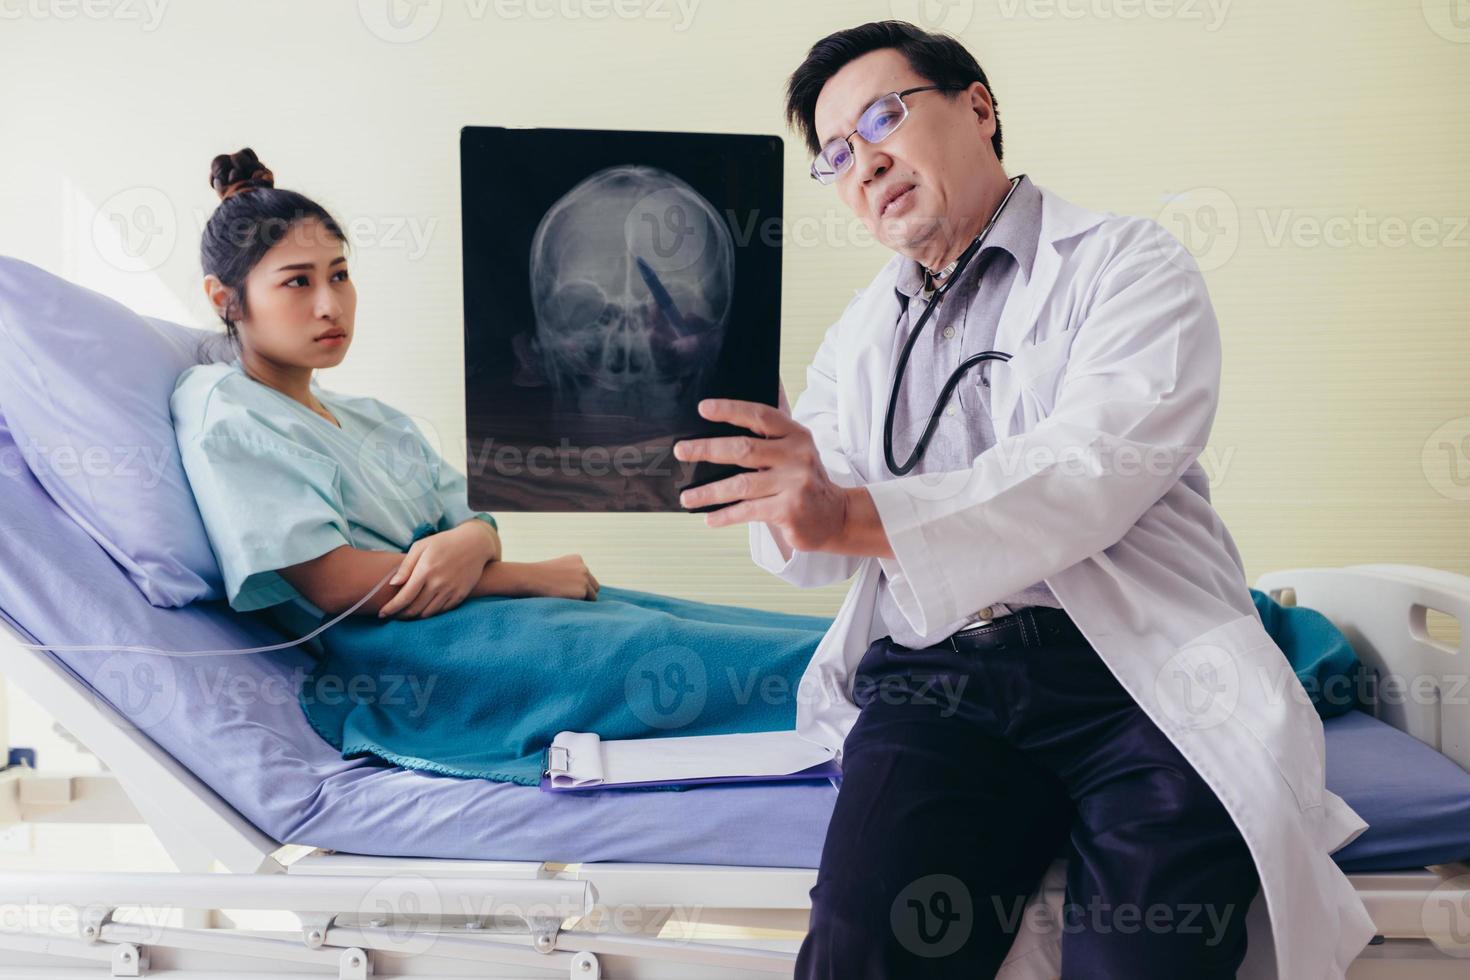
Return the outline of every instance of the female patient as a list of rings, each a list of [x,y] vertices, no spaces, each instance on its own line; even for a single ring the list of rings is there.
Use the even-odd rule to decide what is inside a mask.
[[[325,209],[299,193],[274,188],[272,175],[248,148],[213,160],[210,179],[222,200],[205,229],[201,250],[206,292],[239,355],[233,362],[195,366],[180,376],[171,404],[186,471],[223,569],[231,605],[241,611],[267,607],[300,596],[329,615],[347,609],[396,566],[397,574],[358,609],[361,614],[415,618],[435,616],[477,595],[546,596],[595,600],[599,585],[578,554],[530,564],[501,561],[501,544],[493,517],[467,509],[465,478],[440,458],[409,419],[376,399],[327,392],[316,386],[313,371],[341,364],[353,339],[356,292],[348,273],[343,232]]]
[[[324,209],[298,193],[274,188],[271,173],[249,149],[213,160],[210,179],[222,201],[205,228],[201,250],[206,292],[225,324],[238,358],[189,368],[178,378],[171,405],[182,461],[235,610],[262,610],[294,636],[349,608],[391,572],[395,574],[352,615],[320,634],[315,665],[298,698],[311,725],[345,755],[371,754],[389,762],[454,775],[536,783],[541,751],[560,730],[591,732],[614,739],[789,729],[794,723],[798,681],[831,620],[712,604],[612,587],[601,588],[577,554],[529,564],[504,561],[494,518],[467,508],[465,478],[440,457],[409,419],[376,399],[324,391],[312,379],[313,370],[341,364],[354,333],[355,289],[348,276],[342,229]]]

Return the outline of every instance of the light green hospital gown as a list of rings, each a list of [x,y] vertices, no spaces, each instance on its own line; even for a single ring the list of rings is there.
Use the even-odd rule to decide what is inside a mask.
[[[171,411],[183,466],[222,572],[229,604],[240,612],[286,605],[271,614],[284,625],[311,627],[324,615],[277,572],[345,545],[367,550],[406,552],[418,532],[443,531],[477,517],[495,525],[493,516],[468,509],[466,477],[442,458],[410,417],[373,398],[326,391],[311,380],[311,391],[340,423],[340,428],[292,398],[247,376],[238,360],[194,366],[181,373],[171,398]]]

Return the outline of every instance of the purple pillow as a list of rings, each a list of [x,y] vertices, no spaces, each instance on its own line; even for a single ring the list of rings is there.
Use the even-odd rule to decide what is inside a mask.
[[[56,503],[111,555],[154,606],[173,607],[224,596],[222,578],[179,459],[170,413],[170,397],[181,371],[197,363],[231,357],[222,334],[137,315],[117,302],[14,258],[0,256],[0,404],[22,459]]]

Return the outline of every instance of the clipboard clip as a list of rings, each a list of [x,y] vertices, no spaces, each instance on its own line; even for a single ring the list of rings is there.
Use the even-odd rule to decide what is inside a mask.
[[[543,751],[543,775],[548,776],[569,774],[571,761],[569,750],[565,746],[550,745]]]

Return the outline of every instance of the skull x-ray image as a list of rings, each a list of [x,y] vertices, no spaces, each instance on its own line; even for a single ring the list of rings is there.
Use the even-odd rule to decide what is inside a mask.
[[[700,418],[698,401],[712,396],[776,404],[778,385],[782,145],[778,137],[704,134],[466,127],[461,132],[467,433],[465,460],[472,508],[539,511],[679,510],[678,493],[739,471],[734,467],[676,461],[670,449],[677,440],[746,431]]]
[[[539,366],[554,385],[559,408],[589,414],[621,414],[646,420],[675,419],[681,402],[698,393],[724,342],[733,295],[735,269],[733,235],[709,201],[677,176],[655,166],[621,165],[602,169],[577,184],[549,209],[537,228],[530,248],[530,287],[535,319],[533,346],[540,354]]]

